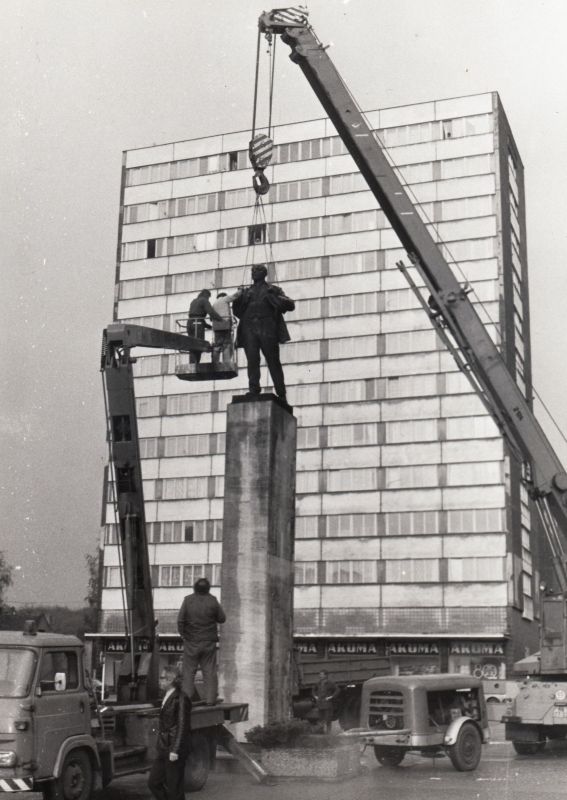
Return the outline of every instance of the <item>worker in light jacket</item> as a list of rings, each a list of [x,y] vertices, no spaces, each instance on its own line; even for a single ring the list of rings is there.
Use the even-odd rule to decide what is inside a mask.
[[[160,687],[165,693],[160,710],[157,740],[157,755],[149,772],[148,787],[153,796],[159,800],[185,800],[184,774],[186,762],[190,747],[191,715],[191,700],[181,689],[181,677],[175,668],[165,667],[161,672],[159,681]]]

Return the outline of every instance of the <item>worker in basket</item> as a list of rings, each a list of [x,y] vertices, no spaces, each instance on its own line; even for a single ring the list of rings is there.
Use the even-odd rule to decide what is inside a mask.
[[[211,293],[208,289],[203,289],[191,303],[189,309],[189,316],[187,324],[187,334],[198,339],[205,340],[205,331],[213,326],[206,321],[207,317],[214,323],[223,321],[221,315],[215,311],[209,300]],[[189,358],[190,363],[196,364],[200,363],[201,355],[201,351],[190,351]]]
[[[234,350],[232,334],[234,321],[230,304],[240,296],[242,289],[238,289],[235,293],[229,294],[223,291],[219,292],[216,299],[212,305],[213,310],[222,318],[219,320],[213,319],[212,324],[214,334],[213,357],[213,361],[229,362],[234,360]]]

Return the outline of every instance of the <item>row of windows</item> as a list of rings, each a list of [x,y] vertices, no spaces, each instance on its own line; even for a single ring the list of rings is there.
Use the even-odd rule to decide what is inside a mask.
[[[195,565],[151,565],[151,578],[153,587],[192,587],[196,580],[201,577],[206,577],[212,585],[220,585],[221,564],[197,564]],[[119,588],[122,584],[121,571],[120,567],[105,567],[103,574],[103,588]]]
[[[392,248],[385,250],[374,250],[281,261],[269,265],[270,280],[280,282],[371,272],[397,268],[397,263],[405,258],[405,251],[401,248]],[[199,291],[205,286],[213,287],[217,282],[217,273],[211,269],[171,275],[162,275],[124,281],[119,283],[119,299],[129,299],[140,297],[176,294]],[[417,301],[411,289],[389,289],[386,293],[386,298],[391,298],[392,302],[384,307],[393,310],[416,307]],[[238,286],[248,279],[247,268],[242,265],[221,270],[223,287],[217,286],[218,290]],[[487,269],[496,277],[496,269],[490,269],[491,263],[482,260],[466,258],[472,262],[468,266],[473,284],[475,274],[480,271],[481,275],[486,275]],[[326,298],[309,298],[308,302],[322,301]],[[394,302],[396,296],[400,298],[398,302]]]
[[[296,516],[295,536],[299,539],[347,537],[352,538],[382,536],[434,535],[441,533],[459,534],[464,533],[492,533],[506,531],[505,511],[496,507],[442,511],[413,511],[381,514],[377,513],[312,516]]]
[[[373,313],[386,314],[381,319],[382,332],[405,331],[428,327],[429,323],[410,288],[384,291],[336,295],[297,300],[294,311],[288,321],[295,322],[324,319],[345,316],[358,316],[362,314]],[[484,310],[493,321],[498,321],[498,306],[499,288],[497,280],[484,280],[470,284],[474,293],[469,296],[472,300],[482,302]],[[187,316],[187,311],[178,313],[138,317],[123,317],[121,322],[142,325],[168,331],[184,329]],[[521,338],[524,332],[515,319],[517,336]],[[138,281],[128,281],[121,285],[131,291],[130,285]],[[393,310],[405,313],[389,314]]]
[[[298,472],[296,480],[297,495],[357,492],[395,492],[411,489],[453,488],[496,487],[504,484],[503,462],[477,462],[434,464],[388,467],[362,467],[347,469],[306,470]],[[161,478],[144,481],[144,490],[147,500],[159,501],[222,497],[224,492],[224,477],[219,476],[203,477],[183,477]],[[109,482],[107,490],[107,502],[113,502],[113,483]]]
[[[342,584],[443,583],[456,582],[463,583],[505,580],[505,559],[500,557],[468,557],[464,558],[430,559],[365,560],[317,561],[295,562],[295,585]]]
[[[180,521],[169,521],[146,523],[146,530],[149,543],[155,544],[160,543],[201,542],[222,541],[222,520],[214,520]],[[104,541],[105,545],[117,544],[117,526],[113,524],[106,524],[104,534]]]
[[[157,258],[199,252],[254,245],[369,231],[383,230],[391,228],[382,210],[373,209],[366,211],[311,217],[273,223],[266,223],[159,238],[154,238],[123,243],[121,247],[121,261],[127,261]],[[493,218],[494,198],[488,196],[423,205],[418,209],[426,222],[435,220],[435,232],[447,241],[451,240],[468,239],[474,236],[493,235],[495,226]],[[442,216],[444,206],[450,209],[445,217]],[[476,219],[477,225],[473,228],[472,221]],[[490,224],[483,221],[486,216]]]
[[[245,227],[226,228],[218,232],[218,249],[243,246],[260,242],[277,242],[375,230],[386,229],[390,226],[383,211],[379,209],[313,217],[271,223],[266,226],[255,226],[255,230]],[[488,216],[494,214],[494,195],[480,196],[422,204],[417,208],[424,222],[453,222],[450,226],[446,224],[443,228],[445,238],[459,238],[462,228],[454,224],[454,220],[469,220],[475,217]]]
[[[298,472],[296,479],[296,490],[298,494],[356,491],[369,491],[435,487],[483,486],[501,484],[503,480],[503,467],[501,462],[478,462],[433,464],[426,464],[407,466],[360,468],[333,470],[315,470]]]
[[[442,417],[472,417],[470,435],[456,438],[471,438],[475,435],[495,435],[492,427],[477,418],[480,406],[465,377],[461,373],[453,372],[380,378],[356,379],[349,382],[301,384],[289,384],[295,406],[324,405],[362,401],[384,401],[380,407],[376,402],[361,407],[357,411],[358,419],[363,422],[391,421],[395,416],[409,419],[429,420],[434,427],[433,433],[437,433],[437,418]],[[139,417],[171,416],[188,414],[224,412],[234,396],[233,390],[204,393],[199,392],[176,395],[139,397],[136,402]],[[327,426],[341,423],[330,410],[326,420]],[[205,442],[191,440],[190,446],[205,451]],[[219,452],[221,447],[220,443],[209,443],[209,452]],[[326,446],[319,435],[310,446]],[[416,402],[419,397],[424,398],[424,402]],[[430,440],[429,432],[424,439]],[[347,443],[337,440],[336,444]]]
[[[134,186],[149,183],[180,179],[249,168],[248,150],[238,150],[226,153],[167,162],[126,169],[126,186]],[[378,129],[374,134],[387,147],[391,147],[435,140],[461,137],[489,132],[492,128],[492,117],[488,115],[476,115],[452,120],[395,127],[390,129]],[[335,136],[274,145],[271,164],[280,164],[346,154],[348,152],[340,136]]]
[[[402,375],[423,374],[439,370],[438,355],[432,360],[427,357],[439,353],[445,355],[445,347],[433,329],[415,332],[343,337],[288,342],[280,354],[282,364],[301,364],[309,362],[319,363],[337,360],[377,357],[375,370],[385,377],[398,377]],[[155,356],[139,356],[134,365],[134,376],[139,377],[147,377],[177,374],[179,364],[187,363],[187,354],[164,354]],[[487,324],[486,328],[498,345],[500,340],[495,326]]]
[[[477,456],[482,452],[483,459],[499,459],[501,455],[501,445],[498,430],[490,417],[480,417],[449,418],[434,421],[435,425],[431,426],[425,421],[425,433],[419,430],[422,421],[417,421],[415,426],[411,425],[414,421],[402,424],[398,422],[382,423],[376,422],[313,426],[298,429],[297,446],[299,451],[358,447],[382,445],[381,455],[383,464],[406,463],[409,459],[419,457],[421,463],[441,463],[447,460],[454,460],[455,446],[463,447],[462,441],[482,439],[474,449]],[[199,434],[164,437],[144,437],[140,439],[140,455],[142,459],[190,457],[224,454],[225,450],[225,434]],[[437,435],[429,437],[430,445],[425,444],[424,436],[430,428]],[[408,446],[414,444],[420,451],[408,450]],[[461,460],[466,460],[464,451]],[[404,442],[403,446],[395,442]]]
[[[349,560],[318,562],[314,561],[295,562],[295,585],[340,584],[370,584],[458,582],[462,583],[505,580],[504,558],[479,557],[475,558],[369,560]],[[199,564],[195,565],[151,565],[152,584],[154,588],[167,587],[192,587],[198,578],[206,577],[214,587],[220,585],[221,564]],[[119,567],[104,567],[103,588],[119,588],[121,584],[121,571]]]
[[[408,145],[442,139],[458,138],[467,136],[476,135],[492,132],[493,128],[493,117],[490,113],[440,121],[433,121],[387,128],[376,131],[378,137],[386,148]]]
[[[297,516],[295,522],[295,535],[297,539],[338,538],[358,538],[382,536],[408,536],[419,535],[493,533],[506,531],[505,510],[497,508],[478,508],[444,511],[421,511],[390,513],[356,513],[331,515]],[[164,543],[222,541],[222,519],[211,520],[154,522],[147,524],[149,542],[153,544]],[[105,545],[117,544],[116,524],[105,525]],[[524,528],[527,538],[524,548],[529,551],[529,530]]]
[[[205,213],[251,206],[255,204],[257,195],[252,187],[236,189],[135,204],[124,207],[124,223],[129,224]],[[276,203],[343,194],[368,190],[368,186],[360,171],[326,177],[312,178],[272,184],[263,202]],[[436,162],[429,162],[402,166],[397,168],[398,176],[403,184],[414,184],[486,174],[493,171],[491,156],[481,155]]]

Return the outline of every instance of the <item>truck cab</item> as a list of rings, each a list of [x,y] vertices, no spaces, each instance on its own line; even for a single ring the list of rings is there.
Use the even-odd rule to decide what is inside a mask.
[[[3,632],[0,641],[0,781],[1,791],[22,791],[46,787],[53,778],[69,771],[69,755],[81,750],[85,769],[72,772],[76,781],[83,781],[85,772],[90,783],[98,760],[96,744],[91,734],[90,698],[85,684],[83,660],[83,645],[77,637],[48,633],[37,633],[31,628],[23,632]]]

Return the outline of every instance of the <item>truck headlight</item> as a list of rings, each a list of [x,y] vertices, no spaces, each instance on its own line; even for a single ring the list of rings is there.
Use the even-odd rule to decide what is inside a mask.
[[[0,767],[11,767],[15,766],[16,762],[16,753],[12,751],[4,751],[0,753]]]

